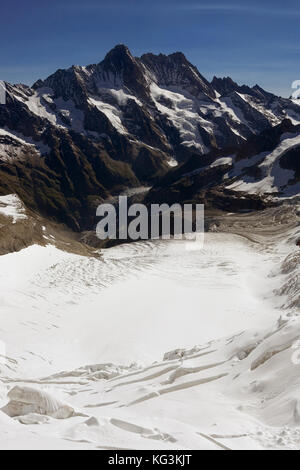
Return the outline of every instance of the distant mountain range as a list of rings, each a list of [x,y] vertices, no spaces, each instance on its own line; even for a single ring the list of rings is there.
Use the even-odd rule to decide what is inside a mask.
[[[95,219],[95,207],[101,202],[125,189],[145,185],[153,187],[146,197],[148,201],[204,201],[215,207],[226,210],[257,209],[284,197],[292,197],[300,193],[300,102],[275,96],[259,87],[240,86],[230,78],[215,78],[209,83],[180,51],[170,55],[145,54],[139,58],[134,58],[126,46],[118,45],[108,53],[102,62],[84,67],[74,66],[66,70],[59,70],[45,80],[39,80],[32,87],[7,84],[7,103],[0,106],[0,195],[16,193],[28,208],[56,221],[64,223],[76,231],[91,230]]]

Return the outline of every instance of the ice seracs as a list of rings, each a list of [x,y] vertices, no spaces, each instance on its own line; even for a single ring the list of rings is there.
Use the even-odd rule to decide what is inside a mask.
[[[1,411],[12,417],[23,417],[27,415],[41,415],[50,416],[57,419],[65,419],[75,416],[75,411],[70,405],[65,404],[53,397],[49,393],[32,387],[24,386],[15,386],[8,394],[9,402]],[[29,420],[26,424],[30,424]]]

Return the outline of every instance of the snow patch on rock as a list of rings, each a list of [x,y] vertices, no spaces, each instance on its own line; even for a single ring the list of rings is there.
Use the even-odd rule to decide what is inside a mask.
[[[23,204],[17,195],[13,194],[5,196],[0,196],[0,214],[5,215],[5,216],[13,219],[13,223],[15,224],[18,220],[22,220],[27,218],[26,214],[25,213],[25,209]]]

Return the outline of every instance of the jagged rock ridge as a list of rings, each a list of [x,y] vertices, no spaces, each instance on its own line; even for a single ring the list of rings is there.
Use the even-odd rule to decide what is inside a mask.
[[[87,66],[74,66],[66,70],[59,70],[45,80],[40,80],[31,87],[7,84],[7,105],[0,105],[0,194],[16,193],[29,208],[62,222],[76,230],[90,229],[93,223],[96,204],[128,187],[156,184],[168,171],[171,165],[196,159],[200,162],[204,155],[226,148],[239,148],[262,132],[280,124],[287,117],[296,125],[300,122],[300,107],[296,102],[278,97],[258,87],[239,86],[229,78],[220,79],[214,78],[210,84],[180,51],[169,55],[144,54],[141,58],[134,58],[126,46],[118,45],[99,63]],[[292,153],[282,159],[282,167],[293,168],[295,158]],[[219,184],[212,175],[210,185]]]

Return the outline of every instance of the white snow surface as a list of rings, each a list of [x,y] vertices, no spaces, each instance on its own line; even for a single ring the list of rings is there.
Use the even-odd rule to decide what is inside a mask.
[[[13,223],[15,224],[18,220],[26,219],[27,217],[25,213],[25,209],[23,204],[17,195],[13,194],[5,196],[0,196],[0,214],[13,219]]]
[[[216,160],[209,166],[211,168],[224,165],[232,165],[233,161],[233,157],[224,157]]]
[[[261,179],[254,178],[247,176],[239,177],[235,182],[228,186],[229,189],[246,192],[250,194],[255,194],[278,193],[286,197],[298,195],[300,191],[300,183],[291,183],[295,177],[294,171],[282,168],[279,163],[280,158],[288,151],[300,146],[300,135],[290,134],[284,134],[280,143],[273,152],[260,154],[249,159],[245,159],[235,163],[233,172],[229,176],[240,176],[244,169],[253,165],[257,164],[263,175]]]
[[[35,91],[33,95],[29,96],[25,95],[21,96],[16,93],[15,98],[24,103],[32,113],[41,118],[46,119],[54,125],[61,127],[71,128],[82,133],[84,132],[84,113],[76,107],[75,103],[71,100],[65,101],[63,98],[53,99],[54,93],[52,89],[43,87]],[[62,117],[68,119],[69,124],[65,123]]]
[[[100,111],[105,114],[115,129],[116,129],[122,134],[126,134],[127,132],[125,128],[122,123],[122,114],[121,110],[114,106],[105,102],[100,100],[101,99],[97,97],[95,98],[90,97],[88,101]]]
[[[183,90],[177,90],[159,87],[156,83],[152,83],[150,89],[152,98],[159,112],[166,115],[179,132],[182,144],[188,146],[196,147],[204,153],[208,151],[203,142],[199,130],[199,125],[207,130],[209,134],[213,134],[213,125],[209,122],[199,116],[199,100],[183,92]],[[172,107],[163,103],[172,102]]]
[[[299,306],[299,253],[294,242],[300,235],[299,227],[277,238],[251,240],[240,235],[213,233],[206,234],[204,248],[195,251],[186,248],[194,242],[172,241],[140,242],[105,250],[100,258],[87,258],[62,252],[52,246],[32,246],[20,252],[0,257],[0,313],[2,318],[0,336],[5,352],[0,359],[0,449],[55,449],[231,449],[300,448],[299,365],[292,360],[298,349],[293,349],[300,335]]]

